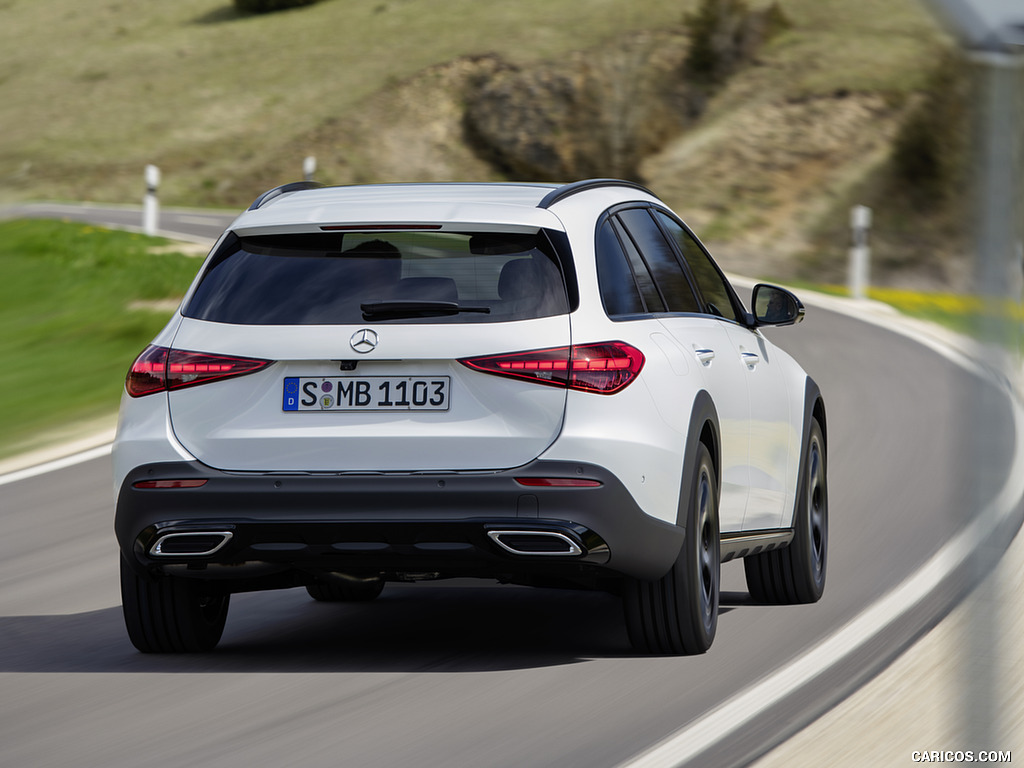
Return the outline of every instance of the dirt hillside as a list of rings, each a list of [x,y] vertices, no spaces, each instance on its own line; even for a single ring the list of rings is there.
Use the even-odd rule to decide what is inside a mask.
[[[963,288],[963,226],[948,215],[961,198],[918,207],[889,203],[900,188],[892,183],[893,146],[927,90],[928,70],[943,51],[941,39],[915,40],[915,71],[899,75],[907,80],[894,88],[891,73],[826,74],[821,45],[806,45],[813,32],[786,16],[786,27],[747,43],[727,74],[711,83],[686,70],[693,43],[692,29],[681,15],[677,27],[625,35],[612,44],[529,65],[517,65],[496,54],[481,54],[434,66],[373,96],[357,114],[323,127],[302,142],[328,146],[335,184],[385,180],[536,179],[564,181],[601,175],[628,178],[643,182],[679,211],[730,271],[756,276],[840,283],[845,282],[848,208],[856,202],[876,207],[874,283],[933,289]],[[897,71],[905,57],[879,64]]]

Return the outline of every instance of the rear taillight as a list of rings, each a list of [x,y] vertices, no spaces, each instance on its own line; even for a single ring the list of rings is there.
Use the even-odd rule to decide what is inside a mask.
[[[171,349],[157,346],[148,346],[135,361],[126,378],[126,389],[129,395],[138,397],[158,392],[179,389],[255,372],[269,365],[273,361],[211,354]]]
[[[623,342],[614,341],[463,359],[458,362],[475,370],[498,375],[528,380],[538,383],[603,394],[610,394],[620,391],[635,379],[644,365],[644,356],[639,350]]]

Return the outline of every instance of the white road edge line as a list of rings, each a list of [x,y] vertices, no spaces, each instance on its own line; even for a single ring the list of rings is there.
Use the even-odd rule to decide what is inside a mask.
[[[35,477],[110,455],[112,451],[113,443],[108,443],[82,452],[67,456],[34,466],[8,473],[0,476],[0,486]]]
[[[811,650],[786,664],[680,729],[649,749],[620,764],[616,768],[678,768],[740,729],[760,714],[852,654],[921,602],[947,577],[965,561],[991,531],[1011,515],[1024,494],[1024,412],[1012,393],[1007,393],[1013,409],[1016,436],[1014,459],[1008,479],[997,497],[963,530],[946,544],[917,571]],[[902,324],[898,313],[891,323],[867,317],[841,302],[821,301],[827,308],[896,331],[929,348],[971,372],[993,377],[965,354]]]

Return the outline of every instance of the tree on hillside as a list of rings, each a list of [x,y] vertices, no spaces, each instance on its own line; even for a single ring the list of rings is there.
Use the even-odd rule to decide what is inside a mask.
[[[742,64],[750,59],[763,42],[790,25],[777,2],[762,11],[751,12],[745,0],[703,0],[696,12],[685,14],[684,23],[690,35],[690,50],[685,61],[685,72],[691,80],[718,85],[736,71]]]
[[[314,4],[320,0],[233,0],[237,9],[245,13],[266,13]]]

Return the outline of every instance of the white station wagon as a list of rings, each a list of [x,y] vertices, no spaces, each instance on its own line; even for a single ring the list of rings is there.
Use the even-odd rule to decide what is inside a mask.
[[[351,601],[377,598],[387,582],[473,577],[524,585],[602,589],[622,596],[630,641],[643,654],[693,654],[707,651],[716,635],[721,562],[743,557],[751,596],[766,603],[804,603],[819,600],[825,584],[828,539],[825,410],[820,390],[793,359],[762,336],[761,327],[798,323],[805,311],[791,292],[757,284],[749,312],[694,234],[654,194],[630,182],[600,179],[567,184],[396,184],[329,188],[299,181],[264,193],[219,239],[169,324],[136,359],[127,377],[114,453],[116,532],[121,549],[123,614],[132,643],[143,652],[205,651],[219,643],[232,592],[303,587],[318,601]]]

